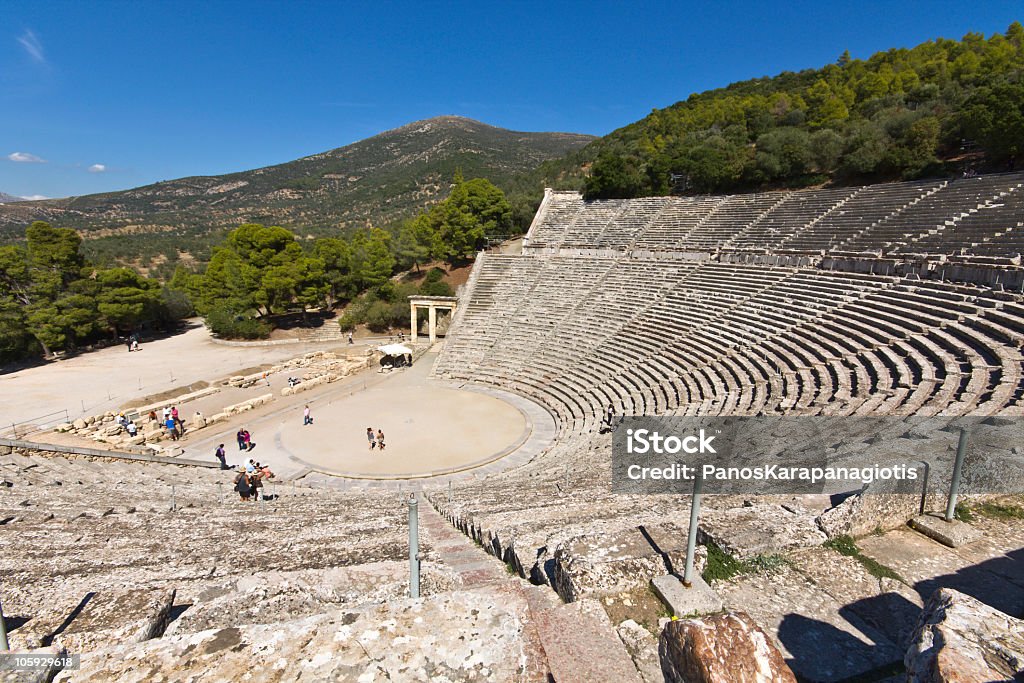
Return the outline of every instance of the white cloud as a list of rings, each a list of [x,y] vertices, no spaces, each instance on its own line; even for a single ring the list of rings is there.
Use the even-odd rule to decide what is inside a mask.
[[[24,152],[13,152],[6,157],[12,162],[29,163],[45,163],[45,160],[35,155]]]
[[[37,195],[23,196],[22,195],[21,199],[33,201],[36,200],[40,200],[49,199],[49,197],[42,195],[35,194]]]
[[[42,64],[46,64],[46,59],[42,44],[38,38],[32,30],[26,29],[23,34],[16,39],[19,44],[24,48],[33,61]]]
[[[91,173],[102,173],[106,171],[107,167],[103,164],[94,164],[89,166],[87,170]]]

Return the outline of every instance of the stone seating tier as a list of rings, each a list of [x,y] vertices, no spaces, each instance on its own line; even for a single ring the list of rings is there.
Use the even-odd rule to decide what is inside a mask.
[[[932,180],[735,195],[585,201],[574,192],[549,192],[525,246],[526,253],[564,249],[571,250],[641,252],[715,252],[722,249],[762,252],[810,252],[833,251],[905,254],[939,254],[1012,258],[1024,250],[1024,217],[1021,213],[1024,172],[945,180]]]

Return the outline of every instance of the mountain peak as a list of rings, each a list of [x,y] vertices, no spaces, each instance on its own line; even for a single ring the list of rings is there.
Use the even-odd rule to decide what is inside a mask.
[[[484,177],[507,190],[513,177],[589,144],[593,136],[558,133],[526,133],[507,130],[461,116],[447,115],[420,120],[342,147],[276,165],[217,176],[195,176],[166,181],[122,191],[22,204],[5,204],[0,210],[0,241],[20,236],[32,220],[45,220],[57,226],[77,228],[85,239],[132,235],[118,243],[118,256],[130,261],[132,256],[146,261],[168,239],[160,235],[173,231],[175,244],[190,240],[200,261],[208,255],[209,244],[227,230],[245,222],[280,225],[307,235],[327,235],[369,225],[380,227],[393,225],[447,196],[456,170],[460,168],[466,178]]]

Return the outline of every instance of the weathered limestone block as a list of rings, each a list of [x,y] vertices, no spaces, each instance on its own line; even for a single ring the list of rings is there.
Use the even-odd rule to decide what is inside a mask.
[[[189,422],[189,429],[201,429],[206,427],[207,421],[205,417],[197,411]]]
[[[65,648],[70,652],[80,653],[123,643],[137,643],[160,636],[167,626],[175,594],[173,589],[112,589],[95,592],[88,600],[76,599],[73,603],[61,599],[54,604],[40,605],[40,610],[25,626],[11,633],[11,648],[39,647],[42,639],[54,633],[53,644]],[[64,623],[70,614],[74,614],[70,622]]]
[[[105,428],[102,433],[106,436],[114,436],[120,433],[124,428],[119,424],[114,424]]]
[[[511,590],[484,589],[438,595],[416,600],[399,600],[367,608],[333,612],[269,625],[242,625],[162,638],[149,642],[103,649],[82,660],[82,669],[56,680],[116,680],[123,683],[159,680],[240,680],[256,671],[262,681],[296,680],[299,671],[303,680],[388,680],[507,681],[519,679],[525,654],[521,635],[527,616],[525,601]]]
[[[1024,677],[1024,621],[1014,618],[956,590],[940,588],[926,602],[904,661],[907,671],[907,680],[913,683],[932,683],[945,682],[980,683],[990,681],[1017,680]]]
[[[251,403],[247,402],[242,402],[240,403],[231,405],[224,408],[222,412],[230,416],[253,409]]]
[[[623,592],[647,585],[652,578],[672,572],[682,574],[686,558],[686,531],[673,523],[625,530],[612,535],[599,534],[577,537],[559,545],[555,550],[553,576],[554,588],[565,601],[573,602],[587,595],[599,595]],[[707,552],[705,546],[698,546],[695,553],[694,564],[697,573],[702,572],[706,564]]]
[[[863,491],[848,498],[838,505],[821,513],[816,520],[817,525],[830,539],[843,534],[858,537],[871,533],[878,529],[889,530],[900,527],[920,512],[921,494],[883,493],[874,491],[868,486]]]
[[[75,420],[72,424],[75,429],[82,430],[86,428],[89,423],[85,419],[80,418]]]
[[[65,422],[59,425],[54,430],[61,433],[69,432],[74,428],[72,423]]]
[[[647,629],[632,620],[627,620],[616,626],[616,631],[625,648],[645,683],[660,683],[664,681],[658,657],[658,641]]]
[[[98,419],[96,416],[88,416],[85,420],[86,425],[90,425],[90,426],[96,423]]]
[[[659,648],[662,669],[667,683],[732,683],[736,681],[770,681],[780,683],[796,683],[796,678],[785,662],[783,656],[765,631],[743,612],[728,612],[699,619],[672,621],[667,624],[661,635]]]
[[[230,415],[226,412],[222,411],[222,412],[214,414],[207,418],[207,424],[213,424],[225,420]]]
[[[803,547],[815,547],[826,541],[826,536],[816,525],[815,514],[790,506],[758,502],[748,506],[714,509],[710,508],[703,511],[699,531],[699,539],[709,539],[729,554],[745,560],[758,555],[777,553]]]

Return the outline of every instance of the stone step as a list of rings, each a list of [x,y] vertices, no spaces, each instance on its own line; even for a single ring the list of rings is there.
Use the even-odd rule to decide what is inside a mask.
[[[552,679],[558,683],[589,683],[599,681],[622,683],[644,683],[633,661],[600,604],[595,601],[587,600],[566,604],[560,603],[548,587],[530,586],[525,589],[532,619],[538,633]]]
[[[867,675],[899,664],[905,651],[843,602],[845,595],[839,601],[794,568],[786,566],[771,573],[753,573],[726,581],[715,581],[712,586],[722,597],[727,610],[745,611],[760,626],[773,635],[793,672],[801,679],[824,682],[845,680],[863,674]]]
[[[78,594],[68,595],[63,593],[51,596],[51,600],[34,606],[31,614],[7,612],[7,620],[24,623],[9,633],[11,648],[16,651],[54,645],[75,653],[89,652],[98,648],[125,643],[141,642],[162,635],[168,623],[175,595],[174,589],[122,589],[113,588]]]

